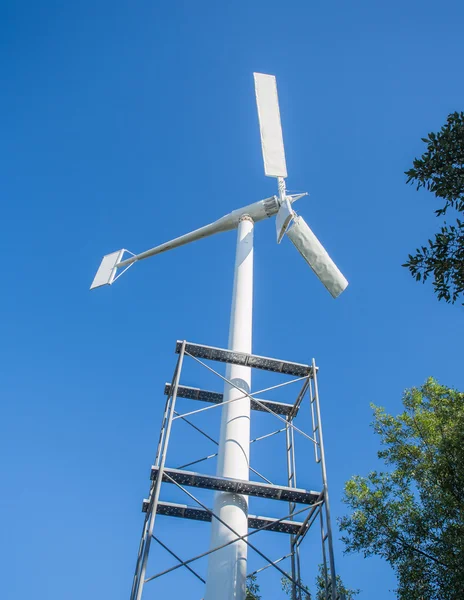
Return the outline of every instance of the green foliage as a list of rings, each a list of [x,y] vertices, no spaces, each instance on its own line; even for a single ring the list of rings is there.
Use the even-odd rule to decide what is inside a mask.
[[[247,600],[259,600],[262,598],[259,594],[260,588],[257,582],[257,577],[255,573],[251,575],[247,576],[246,599]]]
[[[362,552],[364,556],[377,555],[386,559],[395,570],[398,580],[397,594],[400,600],[456,600],[464,597],[464,394],[441,385],[429,378],[422,387],[406,390],[403,397],[404,412],[396,417],[387,414],[384,409],[374,406],[374,432],[380,436],[382,448],[377,454],[389,469],[384,472],[371,472],[367,477],[355,476],[346,483],[344,500],[352,510],[351,514],[342,518],[340,524],[347,552]]]
[[[413,167],[405,173],[408,178],[406,183],[417,183],[417,189],[424,188],[434,193],[437,198],[444,202],[435,212],[437,216],[444,216],[451,207],[456,213],[464,213],[464,112],[456,112],[449,115],[446,123],[438,133],[429,133],[427,138],[422,139],[427,145],[427,150],[420,159],[413,160]],[[428,239],[428,244],[417,249],[415,255],[409,255],[408,260],[403,266],[408,268],[417,281],[425,281],[433,274],[433,285],[438,298],[453,304],[464,291],[464,222],[457,218],[455,224],[451,225],[444,224],[433,240]]]

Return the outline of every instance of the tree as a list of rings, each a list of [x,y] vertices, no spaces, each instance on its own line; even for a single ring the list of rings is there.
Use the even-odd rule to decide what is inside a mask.
[[[449,209],[458,214],[464,213],[464,112],[456,112],[449,115],[446,123],[438,133],[429,133],[427,138],[421,138],[427,145],[427,150],[421,158],[413,160],[413,168],[405,172],[408,178],[407,183],[417,183],[417,189],[424,188],[432,192],[444,204],[434,212],[440,217],[447,214]],[[455,223],[450,226],[445,222],[433,240],[428,239],[428,245],[418,248],[415,255],[409,255],[408,260],[403,266],[408,268],[413,277],[424,282],[433,274],[433,286],[439,300],[443,299],[449,303],[454,303],[464,291],[464,223],[457,217]]]
[[[403,398],[404,411],[396,417],[387,414],[384,409],[374,406],[374,432],[379,435],[382,448],[377,454],[389,469],[383,472],[372,472],[366,477],[355,476],[346,483],[344,500],[353,512],[340,520],[340,527],[345,534],[343,538],[347,552],[361,552],[366,556],[377,555],[386,559],[395,571],[398,579],[397,595],[400,600],[456,600],[464,597],[464,394],[441,385],[433,379],[428,379],[423,386],[405,391]]]

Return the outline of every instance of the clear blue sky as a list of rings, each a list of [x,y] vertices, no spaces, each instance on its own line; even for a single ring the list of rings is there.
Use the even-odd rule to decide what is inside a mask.
[[[433,196],[406,186],[403,172],[422,151],[421,137],[442,125],[450,111],[462,110],[463,3],[456,0],[323,2],[260,0],[247,1],[33,2],[3,2],[0,8],[0,117],[2,292],[0,296],[0,442],[2,450],[1,534],[2,596],[6,600],[128,599],[142,520],[139,504],[149,489],[148,475],[160,424],[164,385],[175,365],[174,343],[179,338],[225,347],[227,338],[235,233],[224,234],[137,265],[113,287],[90,293],[88,288],[102,255],[123,246],[137,252],[200,226],[238,207],[275,193],[274,181],[263,176],[252,77],[253,70],[275,74],[278,79],[290,187],[312,194],[297,206],[350,281],[349,289],[334,302],[287,241],[276,246],[272,221],[256,226],[254,352],[306,362],[314,356],[320,367],[321,396],[333,513],[341,516],[343,483],[352,475],[378,468],[376,440],[370,428],[372,401],[399,412],[402,391],[433,375],[445,384],[464,389],[462,362],[462,309],[437,302],[430,287],[416,284],[400,263],[438,227]],[[379,560],[344,556],[337,540],[337,567],[349,586],[362,588],[362,599],[391,600],[395,581],[388,566]],[[174,546],[184,556],[207,547],[207,525],[177,521],[168,529],[164,518],[160,536],[176,535]],[[146,599],[165,596],[201,599],[203,590],[188,573],[178,573],[148,586]],[[181,455],[194,458],[206,448],[188,429],[180,428],[170,465]],[[272,474],[273,445],[252,454],[252,461]],[[275,577],[262,581],[263,598],[279,598]],[[259,543],[274,555],[274,536]],[[160,550],[159,565],[170,562]],[[302,478],[313,489],[319,481]],[[193,376],[184,383],[202,385]]]

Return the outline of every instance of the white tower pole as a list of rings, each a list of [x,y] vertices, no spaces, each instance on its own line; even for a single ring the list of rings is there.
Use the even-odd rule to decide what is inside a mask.
[[[238,230],[234,279],[228,346],[230,350],[251,353],[252,349],[253,260],[253,220],[248,215],[244,215],[239,222]],[[250,401],[248,397],[231,402],[235,398],[239,398],[244,394],[228,384],[224,386],[224,404],[222,411],[217,470],[217,476],[249,480],[250,413]],[[247,543],[241,540],[209,555],[205,600],[244,600],[246,595],[247,553]],[[240,536],[246,535],[248,531],[248,497],[237,494],[221,492],[216,494],[214,502],[214,512]],[[251,384],[251,368],[228,363],[225,377],[246,392],[250,394]],[[213,516],[212,523],[210,549],[219,546],[238,537]]]

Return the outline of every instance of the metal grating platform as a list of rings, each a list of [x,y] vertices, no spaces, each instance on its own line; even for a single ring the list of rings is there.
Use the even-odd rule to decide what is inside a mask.
[[[296,363],[250,354],[238,352],[234,352],[229,350],[186,342],[185,345],[185,351],[189,354],[196,357],[211,360],[233,364],[237,364],[259,369],[286,374],[298,377],[312,376],[312,366],[304,364]],[[180,353],[183,342],[177,340],[175,353]]]
[[[208,522],[212,521],[212,516],[204,509],[170,502],[158,501],[157,513],[162,515]],[[295,535],[299,532],[303,523],[297,521],[285,520],[281,521],[268,517],[248,515],[248,527],[254,529],[258,529],[266,526],[266,531],[276,532]],[[142,512],[147,512],[149,504],[149,500],[143,499]]]
[[[223,394],[192,387],[179,385],[177,392],[177,397],[179,397],[219,404],[223,402]],[[266,400],[259,399],[260,402],[274,412],[278,414],[286,416],[291,414],[294,405]],[[251,403],[251,408],[258,411],[267,412],[263,407],[258,404],[252,398]],[[167,395],[171,394],[172,386],[169,382],[165,384],[164,394]]]
[[[168,475],[176,482],[183,485],[207,489],[216,490],[272,499],[311,505],[319,499],[319,493],[298,488],[293,488],[237,479],[225,478],[177,469],[164,468],[163,482],[172,483],[166,475]],[[159,467],[151,466],[151,479],[155,480]]]

